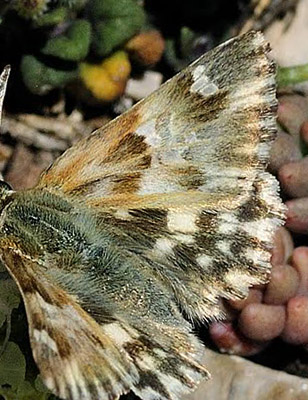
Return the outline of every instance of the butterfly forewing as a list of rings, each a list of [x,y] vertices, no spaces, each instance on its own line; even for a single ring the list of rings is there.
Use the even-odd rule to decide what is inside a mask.
[[[273,63],[269,61],[266,54],[268,50],[267,45],[260,33],[251,33],[232,40],[206,54],[193,64],[162,86],[158,91],[139,103],[128,112],[116,119],[70,149],[61,157],[44,173],[38,186],[59,190],[70,195],[81,195],[83,201],[119,196],[175,193],[196,190],[213,194],[240,195],[250,190],[257,170],[262,169],[267,161],[270,144],[274,137],[275,129],[274,112],[276,105]]]

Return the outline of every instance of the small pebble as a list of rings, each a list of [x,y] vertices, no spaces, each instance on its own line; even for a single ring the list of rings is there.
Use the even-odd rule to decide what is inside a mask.
[[[231,322],[213,322],[210,326],[210,334],[212,339],[221,352],[225,352],[230,354],[234,354],[242,356],[251,356],[256,354],[260,352],[265,347],[264,343],[256,343],[249,340],[241,335],[234,327]]]
[[[271,263],[273,265],[279,265],[287,263],[292,254],[294,247],[293,241],[291,236],[287,229],[280,227],[276,232],[274,238],[274,245],[272,250]]]
[[[292,256],[292,264],[294,268],[295,268],[299,275],[300,280],[299,281],[299,285],[297,291],[297,295],[308,295],[308,247],[304,246],[300,246],[295,249]]]
[[[271,149],[270,158],[269,169],[270,167],[271,172],[276,173],[283,165],[300,160],[302,156],[301,152],[293,136],[283,131],[279,131],[276,140],[275,140]]]
[[[278,174],[279,180],[282,187],[287,194],[291,197],[295,197],[295,198],[308,196],[308,178],[307,180],[308,172],[308,157],[304,157],[302,160],[284,165],[279,169]]]
[[[253,288],[251,288],[248,295],[245,299],[239,300],[230,300],[229,303],[235,310],[241,310],[249,304],[254,303],[261,303],[263,295],[261,291],[257,289]]]
[[[0,162],[6,161],[11,157],[13,150],[10,146],[0,143]]]
[[[152,71],[145,71],[142,78],[138,79],[130,78],[128,81],[125,92],[126,95],[136,100],[139,100],[149,95],[154,91],[158,89],[162,82],[163,78],[162,74],[158,72]]]
[[[279,97],[278,116],[278,121],[288,133],[290,133],[296,140],[299,144],[299,134],[301,125],[308,119],[308,103],[306,98],[301,95],[293,94],[291,95],[284,95]]]
[[[285,226],[289,229],[294,232],[308,234],[308,197],[302,197],[304,198],[293,199],[286,202],[287,210],[286,217],[287,217]]]
[[[258,341],[269,341],[279,336],[284,328],[286,318],[285,307],[281,306],[262,304],[250,304],[242,310],[238,321],[241,332],[250,339]]]
[[[306,121],[301,125],[300,132],[301,137],[306,145],[308,145],[308,121]]]
[[[13,152],[13,149],[9,146],[0,143],[0,170],[1,172],[4,171],[11,156]]]
[[[131,58],[132,58],[139,63],[144,66],[148,66],[156,64],[161,58],[163,54],[165,46],[165,42],[160,32],[156,30],[152,30],[143,32],[135,36],[126,43],[125,48],[129,53]]]
[[[18,144],[15,148],[15,151],[12,157],[12,161],[9,165],[9,167],[5,174],[5,180],[15,189],[25,189],[33,187],[37,182],[43,170],[46,168],[52,163],[53,159],[52,153],[45,151],[38,151],[34,153],[32,150],[22,144]]]
[[[292,266],[286,265],[275,265],[272,269],[270,281],[265,291],[263,300],[265,304],[280,305],[285,304],[291,298],[295,295],[298,289],[299,285],[299,276],[296,270]]]
[[[308,342],[308,297],[304,296],[298,296],[289,300],[287,307],[287,317],[285,327],[281,335],[284,340],[289,343],[296,345],[307,344]]]

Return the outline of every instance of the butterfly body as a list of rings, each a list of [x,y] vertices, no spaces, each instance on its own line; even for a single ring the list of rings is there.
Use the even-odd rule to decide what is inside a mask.
[[[27,303],[32,298],[42,308],[34,313],[31,322],[33,332],[41,331],[47,340],[43,354],[53,351],[66,358],[70,352],[64,338],[61,346],[62,328],[60,318],[58,328],[53,320],[58,318],[52,307],[56,305],[66,313],[65,308],[72,301],[88,313],[99,324],[104,324],[104,330],[113,332],[113,324],[123,321],[123,325],[119,329],[127,335],[127,346],[133,355],[135,347],[142,346],[142,341],[148,341],[148,328],[152,326],[152,347],[155,347],[154,336],[163,332],[158,332],[158,327],[166,329],[165,345],[169,348],[176,347],[179,352],[183,344],[183,352],[192,350],[187,344],[188,328],[174,305],[174,297],[163,284],[150,273],[150,266],[141,263],[133,253],[116,246],[115,237],[101,216],[71,200],[40,190],[35,189],[22,192],[13,192],[8,189],[2,193],[3,207],[1,217],[2,221],[0,243],[17,258],[33,266],[21,268],[22,263],[16,261],[10,271],[18,284]],[[178,341],[174,335],[179,328],[184,336],[179,335]],[[69,330],[71,310],[66,316]],[[42,313],[45,317],[44,324],[38,315]],[[73,335],[79,336],[79,327]],[[135,329],[127,328],[128,323]],[[157,348],[162,347],[157,342]],[[205,374],[201,369],[199,373]],[[96,330],[99,326],[94,325]]]
[[[129,308],[131,314],[146,316],[153,318],[155,313],[160,314],[159,307],[159,302],[157,297],[159,284],[152,279],[146,279],[141,270],[146,268],[140,265],[134,254],[126,249],[116,245],[116,237],[112,233],[112,228],[102,221],[101,217],[90,210],[63,198],[45,191],[36,189],[23,192],[9,192],[2,215],[1,241],[16,240],[21,252],[25,258],[31,258],[38,263],[38,274],[42,273],[61,287],[74,295],[87,311],[97,303],[105,309],[104,313],[100,312],[99,316],[104,322],[111,318],[112,313],[125,312],[125,308]],[[166,290],[161,289],[161,299],[166,298],[171,303],[170,296]],[[163,314],[167,320],[166,311],[168,307],[162,304]],[[117,307],[117,303],[122,297],[123,309]],[[151,300],[152,295],[156,295],[156,301]],[[130,282],[134,282],[134,287],[130,288]],[[133,250],[137,249],[136,242]]]
[[[35,188],[19,193],[13,192],[4,183],[0,188],[0,257],[15,280],[24,299],[33,354],[45,384],[61,398],[71,400],[111,400],[130,390],[145,400],[175,400],[183,393],[193,390],[200,380],[208,376],[206,369],[199,363],[203,346],[192,333],[191,320],[205,321],[223,316],[220,299],[244,298],[250,285],[266,282],[270,268],[270,251],[275,230],[284,220],[284,207],[279,199],[277,182],[265,169],[269,159],[270,146],[275,137],[275,112],[277,105],[275,95],[274,66],[267,56],[268,46],[260,32],[251,32],[226,43],[205,55],[165,84],[159,90],[124,114],[72,147],[44,172]]]

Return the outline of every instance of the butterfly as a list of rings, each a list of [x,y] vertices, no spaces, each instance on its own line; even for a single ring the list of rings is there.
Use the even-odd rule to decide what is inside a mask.
[[[172,400],[194,389],[200,380],[210,375],[200,362],[204,346],[193,333],[192,321],[211,321],[222,316],[221,299],[237,299],[246,295],[249,286],[265,282],[270,268],[270,256],[273,234],[284,218],[284,207],[278,195],[278,183],[266,170],[270,148],[276,134],[275,113],[277,105],[275,94],[274,63],[266,56],[270,48],[260,32],[250,32],[233,39],[208,52],[131,109],[69,149],[42,174],[38,183],[33,189],[15,192],[2,180],[0,187],[0,257],[17,284],[25,305],[33,354],[45,385],[60,398],[70,400],[96,400],[115,399],[131,390],[144,400]],[[8,73],[6,69],[1,76],[1,103]]]

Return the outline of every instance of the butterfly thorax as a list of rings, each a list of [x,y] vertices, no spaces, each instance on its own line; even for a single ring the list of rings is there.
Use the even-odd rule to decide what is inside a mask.
[[[68,200],[43,190],[30,190],[18,193],[11,191],[3,185],[0,189],[0,198],[3,205],[1,235],[7,237],[13,236],[18,238],[25,253],[46,262],[46,270],[48,264],[59,264],[57,260],[65,258],[65,266],[67,270],[78,262],[86,268],[87,264],[93,265],[93,259],[102,258],[102,252],[106,252],[108,245],[107,235],[101,227],[96,217],[89,211],[79,207]]]

